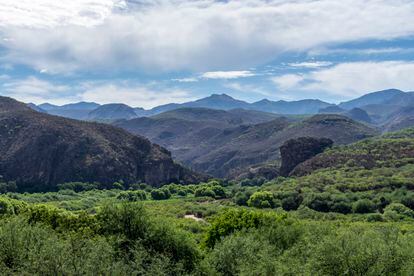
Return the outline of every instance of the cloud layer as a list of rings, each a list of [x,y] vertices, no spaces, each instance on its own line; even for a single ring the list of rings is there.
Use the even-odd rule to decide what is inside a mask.
[[[155,72],[180,70],[201,71],[238,70],[269,62],[282,53],[289,51],[305,51],[338,43],[351,42],[370,39],[390,39],[407,36],[414,34],[414,2],[410,0],[370,0],[366,1],[354,0],[333,1],[329,0],[300,0],[296,1],[280,0],[215,1],[211,0],[171,0],[159,1],[155,0],[135,1],[95,0],[56,1],[52,0],[3,0],[0,9],[0,33],[3,38],[0,45],[6,50],[0,61],[28,65],[38,70],[46,70],[51,73],[62,73],[93,70],[118,70],[135,69]]]
[[[391,88],[396,88],[411,92],[414,88],[414,62],[400,61],[383,61],[381,62],[360,62],[342,63],[331,67],[318,70],[303,74],[287,74],[272,78],[272,81],[276,84],[278,89],[287,92],[292,92],[304,94],[311,94],[317,92],[321,92],[326,95],[335,96],[339,98],[346,99],[362,95],[366,93]]]

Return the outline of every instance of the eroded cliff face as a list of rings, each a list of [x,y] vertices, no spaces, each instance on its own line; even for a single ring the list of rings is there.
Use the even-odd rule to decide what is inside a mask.
[[[182,182],[186,183],[199,181],[200,176],[177,164],[172,160],[170,152],[163,148],[153,144],[146,139],[129,133],[121,129],[108,125],[84,122],[48,115],[31,110],[23,104],[8,98],[0,97],[0,174],[6,180],[15,180],[20,188],[24,190],[46,190],[53,189],[57,184],[72,181],[99,182],[105,185],[109,185],[116,181],[122,180],[127,183],[145,182],[153,186],[158,186],[172,182]]]
[[[332,146],[334,142],[330,139],[326,138],[300,137],[301,138],[291,139],[287,141],[280,147],[280,151],[282,160],[282,164],[280,170],[280,175],[284,176],[288,176],[293,171],[296,166],[305,161],[313,157],[322,152],[327,148]]]

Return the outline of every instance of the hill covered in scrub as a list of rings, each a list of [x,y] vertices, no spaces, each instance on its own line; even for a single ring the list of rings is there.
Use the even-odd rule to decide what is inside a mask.
[[[234,177],[240,174],[244,174],[250,167],[263,163],[273,162],[280,159],[279,148],[288,139],[306,136],[331,138],[336,144],[346,144],[379,134],[375,129],[341,115],[319,114],[301,120],[297,118],[278,116],[274,114],[255,111],[241,110],[232,110],[228,111],[192,108],[193,109],[179,109],[147,118],[118,121],[114,124],[135,134],[144,136],[152,141],[165,147],[170,150],[175,158],[193,169],[210,174],[217,177]]]
[[[327,213],[358,214],[372,214],[368,219],[377,220],[401,220],[414,218],[414,129],[406,129],[406,130],[360,141],[349,145],[335,146],[298,165],[287,178],[279,177],[255,189],[255,193],[248,189],[242,188],[238,196],[241,200],[248,192],[251,206],[262,208],[276,208],[280,207],[286,210],[301,210],[306,213],[306,208],[319,212]],[[247,205],[247,200],[240,201]]]
[[[5,181],[16,181],[19,189],[24,190],[53,190],[57,184],[71,181],[94,182],[99,182],[103,185],[110,185],[118,180],[127,183],[145,182],[151,185],[160,185],[172,182],[197,182],[198,175],[173,162],[169,151],[148,141],[147,139],[133,135],[119,128],[103,124],[83,122],[50,115],[34,111],[25,105],[10,98],[0,97],[0,174]]]

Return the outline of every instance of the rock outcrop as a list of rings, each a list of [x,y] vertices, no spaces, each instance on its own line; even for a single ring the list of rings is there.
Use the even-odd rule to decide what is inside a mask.
[[[280,175],[284,176],[288,176],[295,167],[301,163],[313,157],[322,152],[327,148],[332,146],[334,142],[330,139],[326,138],[300,137],[301,138],[291,139],[287,141],[280,147],[280,151],[282,162],[280,170]]]
[[[175,182],[193,183],[199,181],[199,175],[177,164],[172,160],[170,152],[142,137],[131,134],[119,128],[104,124],[84,122],[59,117],[37,112],[23,104],[10,98],[0,97],[0,174],[4,180],[16,181],[20,190],[45,191],[54,189],[57,184],[71,181],[98,182],[104,185],[109,185],[116,181],[122,180],[126,183],[145,182],[153,186],[159,186],[166,183]]]

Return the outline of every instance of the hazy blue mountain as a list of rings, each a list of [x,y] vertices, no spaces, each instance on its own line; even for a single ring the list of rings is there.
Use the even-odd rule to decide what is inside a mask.
[[[405,95],[405,92],[402,91],[397,89],[387,89],[389,90],[385,90],[366,94],[358,98],[345,102],[340,103],[339,106],[344,109],[348,109],[349,110],[356,107],[362,107],[367,105],[378,104],[388,104],[390,100],[396,96],[400,95]]]
[[[112,121],[122,119],[130,119],[138,117],[134,109],[134,108],[124,104],[108,104],[100,106],[96,109],[95,109],[88,113],[88,120],[101,121]]]
[[[333,106],[329,106],[325,108],[320,109],[318,113],[323,114],[336,114],[340,113],[345,112],[345,109],[342,108],[336,105],[331,105]]]
[[[296,101],[272,101],[266,99],[250,104],[249,109],[259,110],[269,112],[281,114],[316,114],[321,109],[331,106],[332,104],[327,103],[319,100],[313,99],[308,99]]]
[[[47,111],[52,110],[58,108],[59,108],[59,106],[48,103],[44,103],[37,106],[43,110]]]
[[[238,108],[249,109],[250,104],[246,102],[239,100],[233,98],[226,94],[212,94],[211,96],[194,101],[189,102],[181,104],[175,104],[175,103],[164,105],[159,106],[154,108],[148,112],[153,115],[172,110],[179,108],[192,107],[197,107],[214,109],[227,110],[236,109]]]
[[[33,103],[28,103],[27,106],[34,110],[38,112],[47,113],[47,112],[38,106]]]
[[[93,102],[77,102],[79,103],[75,103],[63,105],[58,108],[58,109],[63,110],[93,110],[99,107],[101,105]]]

